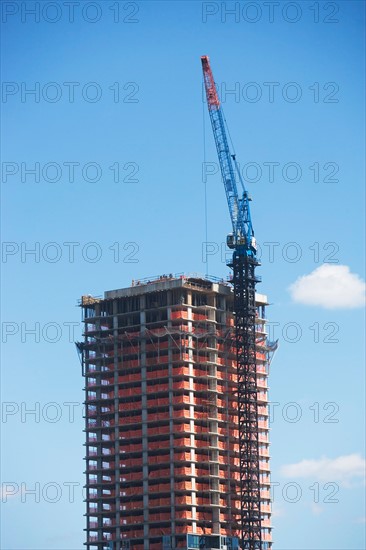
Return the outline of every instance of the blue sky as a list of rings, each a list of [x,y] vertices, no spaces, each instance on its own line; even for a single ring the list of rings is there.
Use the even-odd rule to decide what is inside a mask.
[[[63,1],[46,9],[41,1],[38,22],[25,11],[36,3],[3,2],[2,65],[2,136],[2,273],[3,366],[2,371],[2,483],[2,547],[6,550],[80,550],[83,542],[83,424],[81,410],[83,380],[73,342],[81,337],[79,299],[82,294],[100,295],[106,290],[128,286],[133,279],[171,272],[201,272],[226,277],[223,243],[231,227],[206,108],[202,101],[201,55],[209,54],[238,158],[252,196],[253,223],[262,252],[261,283],[257,290],[269,296],[268,316],[280,345],[272,364],[270,383],[274,414],[271,431],[272,479],[274,483],[274,538],[276,550],[359,550],[365,548],[364,482],[361,476],[364,456],[364,398],[363,315],[351,273],[364,277],[364,29],[363,2],[281,2],[275,9],[272,21],[265,2],[236,2],[239,11],[230,16],[234,2],[119,2],[119,21],[114,23],[117,2],[106,1],[76,5],[73,23]],[[207,176],[208,239],[211,253],[207,263],[202,262],[205,237],[203,164],[205,135],[206,170],[217,173]],[[33,167],[40,176],[26,172]]]

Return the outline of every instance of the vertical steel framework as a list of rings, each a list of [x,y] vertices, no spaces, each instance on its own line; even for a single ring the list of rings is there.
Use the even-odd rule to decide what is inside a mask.
[[[232,267],[233,273],[235,320],[235,341],[237,353],[237,374],[238,378],[237,387],[240,470],[240,520],[242,544],[243,549],[250,550],[257,550],[262,548],[261,533],[260,485],[259,458],[257,382],[256,366],[255,307],[255,285],[258,280],[255,275],[255,267],[259,264],[254,258],[234,253]]]

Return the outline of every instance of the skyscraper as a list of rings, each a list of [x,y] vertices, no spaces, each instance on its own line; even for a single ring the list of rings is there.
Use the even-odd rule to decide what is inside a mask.
[[[148,280],[134,281],[131,287],[105,292],[104,299],[82,296],[81,303],[85,328],[85,340],[79,347],[82,351],[83,374],[85,378],[86,484],[87,549],[171,550],[176,549],[235,549],[240,547],[239,482],[240,478],[236,386],[236,352],[234,342],[233,291],[230,283],[196,276],[164,276]],[[271,549],[271,528],[268,405],[267,385],[269,357],[265,325],[266,295],[256,294],[257,373],[262,532],[263,549]]]

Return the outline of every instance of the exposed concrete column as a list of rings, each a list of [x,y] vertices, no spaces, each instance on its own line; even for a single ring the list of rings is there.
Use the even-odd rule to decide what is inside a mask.
[[[120,497],[121,486],[120,475],[120,456],[119,433],[119,407],[118,384],[118,377],[119,359],[122,355],[119,350],[118,333],[117,301],[113,300],[113,335],[114,357],[114,436],[115,468],[114,473],[115,477],[116,509],[115,517],[116,525],[116,550],[120,550],[121,540],[121,515],[120,508],[121,504]]]
[[[192,314],[192,291],[187,289],[188,319],[189,345],[189,390],[190,428],[191,460],[191,484],[192,488],[191,492],[192,512],[192,530],[193,534],[197,534],[196,511],[197,513],[196,504],[196,453],[195,424],[194,420],[195,416],[195,406],[194,401],[195,397],[194,386],[194,373],[195,349],[198,354],[197,345],[198,347],[198,340],[192,336],[193,329]]]
[[[229,394],[232,390],[229,386],[229,379],[228,368],[229,354],[226,350],[224,354],[225,368],[224,372],[225,374],[225,394],[226,416],[225,420],[226,430],[226,438],[225,436],[227,463],[227,494],[230,496],[227,500],[227,514],[231,519],[232,513],[232,501],[230,497],[232,489],[230,483],[231,478],[232,474],[231,472],[230,449],[230,438],[231,428],[229,418],[229,409],[230,405]],[[227,302],[225,297],[223,295],[222,300],[222,310],[223,308],[222,319],[223,327],[226,328],[227,312]],[[224,343],[224,349],[229,345],[229,341],[227,339]],[[233,535],[232,531],[230,531],[229,535]],[[232,525],[230,521],[230,529]]]
[[[173,404],[173,377],[172,352],[173,352],[172,345],[172,338],[168,336],[168,362],[169,392],[169,445],[170,467],[170,483],[171,515],[171,534],[172,548],[176,548],[175,529],[176,531],[175,512],[175,493],[174,460],[174,426],[173,415],[174,411]],[[172,295],[171,291],[167,291],[167,327],[169,331],[172,326],[171,316],[172,310],[171,306],[172,304]]]
[[[102,511],[102,501],[101,497],[102,491],[102,478],[103,472],[99,471],[97,475],[97,479],[99,483],[97,487],[98,503],[97,502],[98,516],[97,522],[98,526],[98,538],[102,539],[103,531],[103,517],[101,513]],[[97,369],[99,369],[99,373],[95,375],[96,380],[99,387],[96,391],[97,400],[96,403],[97,413],[96,417],[99,421],[101,418],[101,413],[100,409],[102,405],[100,400],[101,388],[101,369],[102,359],[99,359]],[[97,452],[97,464],[101,469],[103,460],[101,434],[101,427],[97,432],[97,440],[96,444]],[[95,327],[98,332],[98,338],[102,338],[103,336],[101,329],[101,325],[100,318],[96,318],[96,322]],[[96,315],[99,317],[100,313],[100,308],[99,304],[96,308]],[[101,352],[100,344],[98,344],[98,351]],[[88,491],[89,493],[90,485]]]
[[[147,417],[147,383],[146,360],[146,323],[145,300],[145,296],[140,296],[140,329],[141,333],[140,344],[140,357],[141,379],[141,399],[142,435],[142,464],[143,486],[143,506],[144,528],[144,550],[149,550],[149,503],[148,480],[148,440]]]

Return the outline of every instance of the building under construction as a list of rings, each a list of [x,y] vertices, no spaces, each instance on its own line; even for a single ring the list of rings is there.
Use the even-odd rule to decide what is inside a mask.
[[[85,340],[79,344],[85,381],[86,481],[86,545],[88,549],[139,550],[211,549],[232,550],[246,547],[242,542],[243,500],[243,441],[247,434],[238,423],[238,399],[237,338],[235,334],[234,293],[231,282],[196,276],[165,276],[133,282],[131,287],[105,292],[104,298],[81,297]],[[259,470],[250,473],[258,483],[260,496],[254,503],[260,514],[260,533],[256,537],[262,550],[271,549],[271,522],[268,405],[268,374],[271,352],[266,333],[266,295],[255,294],[256,425],[246,427],[253,448],[257,449]],[[256,493],[250,489],[246,492],[253,502]]]

